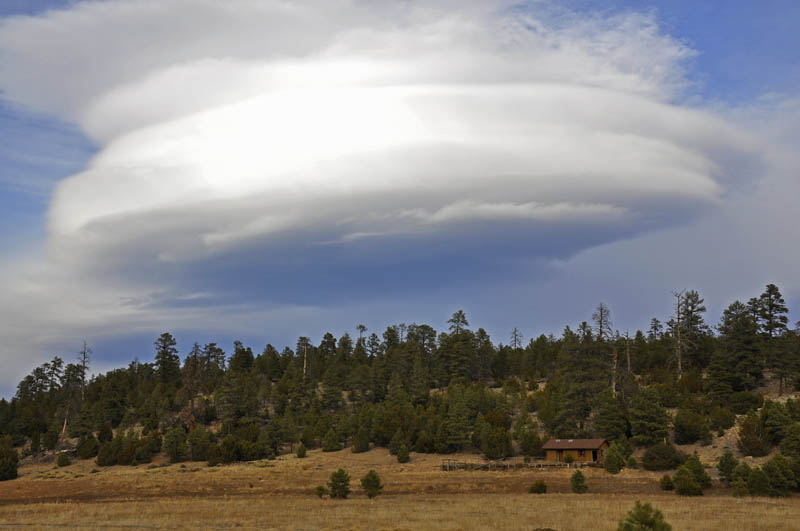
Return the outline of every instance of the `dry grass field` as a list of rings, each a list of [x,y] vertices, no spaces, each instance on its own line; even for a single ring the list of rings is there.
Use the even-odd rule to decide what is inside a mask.
[[[353,454],[348,450],[326,454],[314,450],[305,460],[286,455],[276,460],[209,468],[203,463],[187,463],[179,465],[99,468],[91,461],[82,461],[60,469],[51,464],[25,465],[18,480],[0,483],[0,527],[47,528],[218,528],[301,529],[615,529],[618,521],[637,500],[649,501],[662,510],[675,530],[785,530],[800,528],[800,499],[734,499],[725,488],[713,487],[704,497],[689,499],[660,491],[656,483],[661,474],[627,470],[614,477],[599,469],[583,469],[591,492],[582,496],[569,493],[570,470],[524,470],[508,472],[467,471],[441,472],[439,456],[413,454],[412,463],[399,465],[383,448],[363,454]],[[313,495],[313,487],[325,483],[331,471],[344,466],[350,473],[353,493],[348,500],[319,499]],[[358,481],[370,467],[378,471],[385,485],[384,494],[372,501],[364,497]],[[547,495],[527,495],[527,487],[536,479],[545,479],[549,489]],[[461,456],[465,460],[478,460],[477,456]]]

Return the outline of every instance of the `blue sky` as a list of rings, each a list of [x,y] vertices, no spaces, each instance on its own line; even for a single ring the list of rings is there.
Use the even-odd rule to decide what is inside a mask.
[[[800,285],[793,275],[798,252],[783,242],[796,240],[799,223],[791,199],[798,188],[793,140],[799,124],[800,5],[791,1],[537,2],[489,9],[481,1],[400,8],[389,2],[331,8],[310,1],[294,11],[245,2],[238,13],[210,1],[187,14],[181,0],[134,8],[126,0],[91,3],[3,0],[0,9],[0,259],[6,344],[0,357],[10,368],[0,382],[0,395],[10,395],[18,378],[54,354],[69,358],[84,338],[93,346],[98,370],[152,356],[151,340],[164,328],[175,332],[181,342],[242,339],[256,347],[293,345],[297,336],[350,332],[362,321],[374,332],[397,322],[427,322],[442,330],[449,314],[462,307],[500,343],[516,325],[529,337],[588,319],[599,300],[608,303],[620,330],[646,327],[651,316],[669,317],[671,291],[689,286],[705,295],[711,323],[733,299],[757,296],[768,281],[779,284],[792,307],[800,307]]]

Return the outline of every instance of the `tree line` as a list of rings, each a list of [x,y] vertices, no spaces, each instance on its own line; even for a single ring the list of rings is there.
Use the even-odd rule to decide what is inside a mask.
[[[58,357],[36,368],[20,382],[12,400],[0,400],[0,446],[32,455],[73,444],[79,457],[95,457],[100,465],[143,463],[162,451],[175,461],[191,459],[216,463],[267,458],[302,447],[333,451],[348,447],[358,453],[379,445],[392,451],[442,453],[477,451],[494,460],[516,454],[537,457],[546,437],[603,437],[627,446],[651,446],[668,441],[678,444],[705,442],[739,422],[741,451],[746,455],[762,455],[776,446],[800,453],[800,404],[765,402],[758,389],[768,382],[776,382],[780,393],[796,389],[800,381],[800,331],[788,327],[788,308],[777,286],[770,284],[760,296],[730,304],[715,327],[706,324],[704,299],[695,290],[676,291],[672,313],[663,321],[653,317],[647,329],[628,334],[614,329],[611,310],[601,302],[588,320],[573,328],[567,326],[560,335],[541,335],[526,341],[516,327],[506,343],[494,343],[484,328],[473,329],[463,310],[453,313],[444,332],[425,324],[390,325],[378,336],[359,324],[355,336],[325,334],[316,344],[308,337],[299,337],[294,347],[280,350],[268,344],[258,353],[237,340],[229,353],[216,343],[194,344],[181,355],[174,336],[164,332],[154,342],[154,362],[132,361],[127,367],[88,377],[91,351],[85,344],[73,363]],[[786,439],[798,439],[795,451]]]

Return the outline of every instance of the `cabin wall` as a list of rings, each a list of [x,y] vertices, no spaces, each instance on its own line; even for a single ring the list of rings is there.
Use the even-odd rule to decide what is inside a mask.
[[[574,462],[593,462],[593,450],[579,450],[575,449],[559,450],[548,450],[546,452],[546,462],[564,462],[569,454],[571,455]],[[603,462],[608,447],[608,443],[604,443],[597,451],[597,462]]]

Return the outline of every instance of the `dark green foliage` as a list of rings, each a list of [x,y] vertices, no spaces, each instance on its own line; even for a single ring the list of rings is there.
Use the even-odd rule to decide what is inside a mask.
[[[529,489],[529,493],[536,494],[545,494],[547,491],[547,486],[544,480],[537,480],[531,485]]]
[[[219,446],[219,462],[224,463],[231,463],[240,460],[240,439],[234,435],[228,434],[222,441]]]
[[[615,442],[611,444],[606,453],[603,465],[606,471],[612,474],[617,474],[624,467],[625,459],[623,450],[618,443]]]
[[[783,439],[780,444],[781,453],[786,456],[794,458],[800,457],[800,422],[792,422],[785,430]]]
[[[779,454],[763,464],[762,470],[768,478],[771,489],[770,495],[780,497],[788,496],[790,490],[796,489],[798,485],[796,476],[791,462],[784,456]]]
[[[350,476],[345,470],[341,468],[331,474],[329,481],[327,485],[331,498],[346,499],[350,492],[349,484],[350,482]]]
[[[717,468],[719,472],[720,478],[724,483],[730,484],[733,478],[733,473],[738,464],[738,460],[733,456],[732,451],[728,450],[720,457]]]
[[[677,470],[673,478],[676,493],[683,496],[699,496],[703,494],[702,488],[696,480],[694,475],[690,469],[685,466],[681,466]]]
[[[404,444],[405,439],[401,430],[399,428],[394,434],[390,442],[388,447],[390,455],[397,455],[398,449],[399,451],[400,446]]]
[[[744,414],[752,410],[755,410],[759,408],[763,405],[763,396],[753,392],[744,391],[740,392],[734,393],[728,398],[728,405],[734,414]]]
[[[759,418],[755,413],[751,412],[745,418],[740,421],[739,436],[737,443],[738,448],[743,455],[757,457],[767,455],[770,450],[770,445],[765,436],[763,427]]]
[[[50,429],[46,432],[42,438],[42,443],[45,449],[50,450],[54,450],[58,443],[59,434],[57,430]]]
[[[5,444],[0,444],[0,481],[10,480],[17,478],[17,471],[19,459],[17,451],[9,445]]]
[[[304,444],[300,443],[297,450],[296,455],[297,458],[304,458],[307,456],[307,452],[306,448]]]
[[[670,475],[666,473],[659,481],[659,486],[662,490],[669,491],[674,490],[674,484]]]
[[[97,456],[99,448],[99,442],[91,433],[87,436],[80,438],[76,450],[76,454],[79,459],[88,459]]]
[[[576,470],[571,477],[570,482],[572,492],[579,494],[585,493],[588,491],[588,487],[585,482],[585,478],[580,470]]]
[[[176,427],[169,430],[165,433],[163,442],[164,450],[172,463],[184,461],[189,457],[189,449],[186,443],[186,433],[184,429],[180,427]]]
[[[632,402],[630,410],[630,417],[632,440],[635,444],[642,446],[649,446],[664,441],[668,434],[669,418],[667,411],[658,402],[658,397],[652,392],[645,390]]]
[[[755,467],[750,470],[747,480],[747,487],[748,493],[752,496],[772,496],[773,490],[768,477],[762,469]]]
[[[321,485],[317,485],[319,486],[316,486],[314,492],[319,498],[322,498],[330,493],[328,490],[325,486]]]
[[[735,424],[736,418],[734,413],[730,409],[722,407],[713,407],[709,413],[709,428],[714,431],[722,430],[726,430],[730,428]]]
[[[357,431],[355,436],[353,440],[353,444],[352,449],[354,453],[360,453],[368,451],[370,447],[370,436],[368,428],[364,425],[361,425]]]
[[[711,477],[706,473],[704,468],[697,456],[691,456],[684,462],[683,467],[689,470],[697,483],[702,489],[709,488],[711,485]]]
[[[397,459],[398,463],[406,463],[410,461],[410,456],[408,448],[405,443],[399,447],[397,454]]]
[[[642,504],[637,500],[634,507],[619,524],[618,531],[671,531],[672,527],[666,521],[663,514],[660,510],[654,508],[648,503]]]
[[[672,445],[665,443],[659,443],[645,450],[642,460],[643,466],[646,470],[658,471],[663,470],[673,470],[682,464],[686,457]]]
[[[214,444],[215,440],[214,434],[201,425],[196,425],[188,435],[185,442],[188,444],[189,458],[193,461],[207,461],[210,447]]]
[[[485,430],[483,440],[481,445],[481,449],[487,459],[502,459],[511,455],[512,451],[511,438],[507,430],[501,426],[496,427],[489,427]]]
[[[322,450],[325,452],[329,452],[342,450],[342,445],[338,436],[334,428],[330,428],[323,439],[322,444]]]
[[[56,462],[58,467],[63,467],[68,466],[72,464],[70,457],[67,453],[60,453],[57,458]]]
[[[708,430],[704,416],[686,409],[679,409],[674,420],[674,435],[676,444],[690,444],[699,441]]]
[[[628,429],[628,423],[626,418],[620,401],[609,392],[605,392],[601,397],[597,408],[597,412],[593,420],[596,434],[609,440],[615,440],[624,437]]]
[[[380,494],[384,487],[379,476],[375,470],[369,470],[365,476],[361,480],[361,484],[362,488],[370,499],[374,498]]]
[[[630,456],[627,461],[625,465],[628,468],[633,469],[637,469],[638,467],[638,463],[636,459],[632,456]]]
[[[109,442],[113,439],[113,432],[112,427],[110,422],[105,422],[101,427],[98,433],[97,439],[100,444],[104,443]]]

